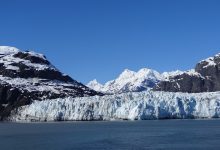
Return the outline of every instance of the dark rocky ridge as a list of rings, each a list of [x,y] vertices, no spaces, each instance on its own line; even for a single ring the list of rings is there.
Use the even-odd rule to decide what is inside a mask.
[[[194,73],[190,73],[186,72],[182,74],[174,76],[169,78],[169,80],[163,81],[156,85],[153,90],[158,91],[178,92],[198,93],[201,92],[211,92],[220,91],[220,54],[214,56],[202,61],[197,64],[196,65]]]
[[[27,51],[23,52],[15,48],[11,47],[0,47],[0,120],[5,120],[9,116],[11,111],[21,106],[30,104],[34,100],[41,100],[58,98],[62,98],[70,96],[75,97],[91,96],[98,95],[103,95],[93,90],[92,90],[68,76],[63,74],[53,66],[51,64],[43,55]]]

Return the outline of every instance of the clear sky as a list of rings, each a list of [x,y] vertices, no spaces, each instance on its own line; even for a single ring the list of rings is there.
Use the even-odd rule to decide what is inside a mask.
[[[185,70],[193,68],[196,62],[202,59],[213,55],[220,52],[220,0],[119,0],[20,0],[0,0],[0,45],[5,45],[14,46],[24,50],[31,49],[45,54],[52,63],[63,72],[84,83],[95,78],[102,82],[113,79],[126,68],[136,71],[143,67],[152,68],[161,72],[174,70],[178,69]]]

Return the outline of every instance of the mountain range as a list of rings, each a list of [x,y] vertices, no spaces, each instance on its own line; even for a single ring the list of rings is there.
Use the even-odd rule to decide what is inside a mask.
[[[131,92],[140,92],[148,90],[160,91],[173,92],[186,92],[190,93],[211,92],[220,91],[220,54],[218,54],[213,57],[210,57],[197,63],[195,68],[187,71],[176,71],[160,73],[154,70],[145,68],[141,69],[137,72],[132,71],[127,69],[122,72],[119,77],[113,80],[107,82],[103,85],[99,83],[96,79],[88,83],[87,86],[94,90],[102,92],[108,94],[113,94]]]
[[[51,64],[44,55],[31,51],[23,51],[14,47],[4,46],[0,46],[0,120],[21,121],[50,121],[73,120],[90,120],[135,119],[153,119],[176,118],[199,118],[203,117],[207,118],[220,117],[220,103],[219,99],[220,83],[220,54],[208,58],[201,61],[196,64],[195,68],[187,71],[178,71],[160,73],[152,69],[143,68],[136,72],[126,69],[116,79],[109,81],[104,84],[100,84],[97,80],[90,81],[86,86],[59,71],[56,67]]]
[[[126,69],[119,75],[119,77],[114,80],[110,81],[109,81],[103,85],[101,84],[96,80],[94,80],[88,83],[87,86],[97,91],[98,91],[109,94],[121,93],[132,92],[138,92],[147,90],[152,88],[158,83],[163,80],[164,80],[165,76],[163,76],[158,72],[154,70],[145,68],[144,68],[136,72]]]

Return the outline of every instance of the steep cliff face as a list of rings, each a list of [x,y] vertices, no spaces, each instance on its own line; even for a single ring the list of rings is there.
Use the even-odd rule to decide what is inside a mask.
[[[207,90],[212,91],[220,91],[220,54],[211,57],[198,63],[195,68],[195,72],[196,71],[206,78],[206,86]]]
[[[48,61],[44,55],[33,52],[25,51],[21,51],[14,47],[0,46],[0,120],[2,120],[8,116],[12,110],[21,106],[30,104],[34,100],[39,100],[39,101],[47,99],[62,98],[69,96],[75,97],[92,96],[96,95],[100,95],[102,94],[92,90],[68,76],[63,74],[57,69]]]
[[[154,90],[159,91],[179,92],[199,93],[200,92],[209,92],[220,91],[220,54],[219,54],[212,57],[211,57],[201,61],[196,65],[195,70],[191,70],[186,72],[183,72],[174,76],[169,77],[167,80],[162,81],[154,87]]]

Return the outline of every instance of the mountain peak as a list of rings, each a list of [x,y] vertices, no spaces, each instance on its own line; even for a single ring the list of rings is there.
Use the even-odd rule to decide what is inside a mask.
[[[162,80],[162,77],[160,73],[152,69],[144,68],[143,68],[139,70],[136,75],[140,77],[143,77],[151,79]]]
[[[128,69],[125,69],[119,76],[119,77],[117,78],[122,79],[130,78],[135,75],[136,72],[132,71]]]
[[[95,80],[90,81],[90,83],[100,83],[96,80],[98,79],[93,79]]]
[[[147,68],[143,68],[141,69],[136,73],[139,75],[143,76],[147,75],[152,72],[152,70]]]
[[[101,91],[101,90],[103,87],[103,85],[96,80],[97,79],[95,79],[91,81],[87,84],[87,88],[88,87],[97,91]]]
[[[8,55],[18,53],[20,50],[14,47],[6,46],[0,46],[0,55]]]
[[[199,64],[201,64],[203,68],[206,68],[212,66],[217,66],[215,65],[219,64],[220,60],[220,53],[216,54],[215,56],[207,58],[199,62]]]
[[[127,69],[126,69],[120,74],[134,74],[135,72],[131,70]]]
[[[212,92],[219,91],[220,89],[220,82],[219,84],[220,78],[220,73],[219,75],[220,69],[219,70],[220,60],[220,53],[216,55],[205,59],[196,64],[195,68],[187,71],[182,72],[164,73],[162,74],[166,77],[166,81],[161,81],[155,88],[154,86],[154,90],[158,91],[179,92],[197,93],[202,92]],[[165,76],[169,75],[168,76],[168,77]]]
[[[142,68],[144,69],[141,69],[137,72],[126,69],[119,75],[119,77],[114,80],[110,81],[109,81],[103,85],[96,82],[96,80],[94,80],[88,83],[87,86],[97,91],[100,91],[106,93],[117,93],[134,92],[143,91],[153,87],[159,80],[162,80],[162,78],[159,72],[146,68]]]
[[[219,53],[214,56],[216,57],[220,57],[220,53]]]

